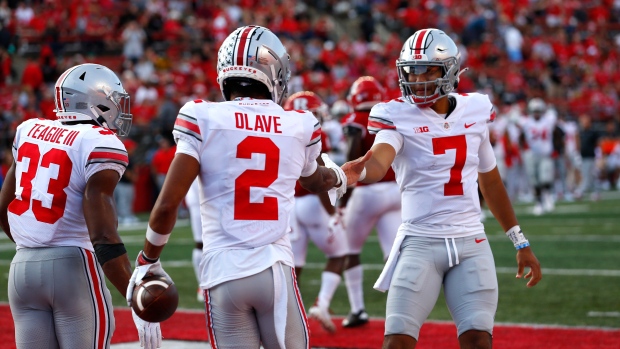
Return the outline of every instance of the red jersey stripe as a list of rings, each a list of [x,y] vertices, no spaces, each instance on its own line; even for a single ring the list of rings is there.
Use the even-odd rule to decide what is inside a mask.
[[[369,120],[368,124],[368,128],[390,129],[396,129],[396,127],[395,126],[382,123],[373,120]]]
[[[319,129],[315,130],[312,134],[311,139],[312,140],[320,136],[321,136],[322,132],[320,127]]]
[[[200,130],[197,124],[188,121],[183,119],[177,118],[174,125],[179,126],[185,128],[199,135],[200,135]]]
[[[128,155],[126,154],[122,154],[111,152],[106,152],[94,151],[89,154],[88,160],[97,159],[107,159],[118,160],[123,162],[128,163]]]

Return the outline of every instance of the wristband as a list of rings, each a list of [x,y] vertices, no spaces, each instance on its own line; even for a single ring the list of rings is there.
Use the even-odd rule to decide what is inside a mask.
[[[342,181],[339,174],[336,170],[332,168],[332,170],[335,174],[337,179],[336,185],[335,183],[334,187],[339,187],[342,183]]]
[[[146,236],[146,240],[150,242],[152,245],[157,246],[162,246],[166,244],[170,236],[170,234],[163,235],[155,232],[149,225],[147,228]]]
[[[513,243],[513,244],[517,250],[530,246],[529,242],[525,237],[519,225],[516,225],[507,231],[506,234],[508,237]]]
[[[158,258],[155,259],[147,257],[144,253],[144,251],[140,251],[140,252],[137,259],[137,266],[141,266],[155,263],[160,259]]]
[[[365,179],[366,175],[366,168],[364,167],[358,179],[358,181],[363,181]]]

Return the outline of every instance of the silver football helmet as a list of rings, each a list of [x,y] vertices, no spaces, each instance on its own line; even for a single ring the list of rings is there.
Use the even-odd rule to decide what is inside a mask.
[[[130,97],[123,87],[120,80],[112,70],[102,65],[86,63],[69,68],[60,76],[55,85],[55,110],[57,118],[62,121],[86,121],[93,120],[100,126],[116,131],[119,136],[127,136],[131,127],[132,117],[130,110]]]
[[[442,30],[431,28],[419,30],[406,40],[396,63],[402,95],[407,102],[423,107],[428,107],[436,101],[452,92],[458,86],[459,75],[466,70],[460,71],[460,54],[454,41]],[[415,80],[409,81],[412,77],[425,73],[434,66],[442,67],[442,77],[431,81],[416,82]]]
[[[545,102],[540,98],[534,98],[529,101],[527,106],[528,112],[528,113],[533,114],[542,114],[546,111],[547,107]]]
[[[249,78],[263,83],[271,93],[273,101],[280,104],[286,96],[288,91],[288,83],[291,74],[289,65],[290,57],[282,43],[277,36],[268,29],[260,26],[251,25],[238,28],[225,39],[218,52],[218,61],[217,66],[218,80],[223,96],[227,99],[224,87],[225,80],[232,77]]]

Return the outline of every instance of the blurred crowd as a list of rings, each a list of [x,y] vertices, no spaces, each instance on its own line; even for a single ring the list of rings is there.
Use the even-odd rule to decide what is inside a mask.
[[[2,0],[0,6],[0,146],[3,154],[3,173],[12,162],[10,147],[16,126],[24,120],[35,117],[54,118],[54,83],[61,72],[73,65],[88,62],[104,64],[118,73],[131,96],[134,123],[130,137],[124,140],[130,153],[132,166],[123,180],[136,186],[134,210],[147,211],[151,206],[174,150],[171,132],[178,110],[187,101],[197,99],[222,101],[215,68],[219,45],[233,29],[246,24],[256,24],[268,27],[281,37],[294,63],[289,93],[305,90],[316,92],[330,107],[342,107],[353,80],[364,75],[374,76],[386,87],[389,98],[400,97],[395,61],[406,38],[420,28],[435,27],[448,32],[459,45],[463,67],[470,69],[461,76],[458,92],[481,92],[490,95],[499,115],[526,114],[527,100],[541,98],[556,111],[560,120],[588,119],[596,133],[596,149],[602,160],[617,149],[620,114],[620,0],[397,0],[353,1],[233,0],[102,0],[32,1]],[[608,181],[611,188],[617,183],[617,168],[611,170],[615,177]]]

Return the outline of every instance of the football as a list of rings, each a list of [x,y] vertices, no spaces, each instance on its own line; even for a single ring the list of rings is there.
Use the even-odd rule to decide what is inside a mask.
[[[136,284],[133,294],[131,306],[137,315],[142,319],[149,322],[161,322],[166,320],[173,315],[177,308],[178,304],[178,291],[173,281],[168,277],[161,275],[147,274],[140,282]]]

